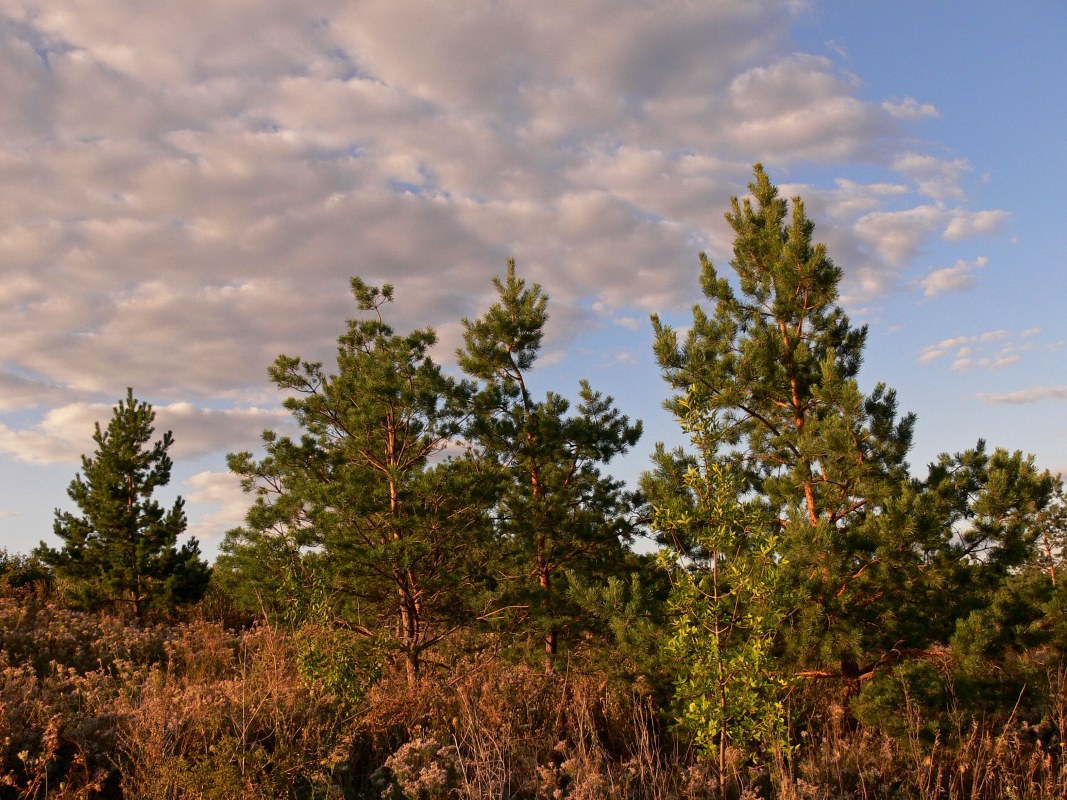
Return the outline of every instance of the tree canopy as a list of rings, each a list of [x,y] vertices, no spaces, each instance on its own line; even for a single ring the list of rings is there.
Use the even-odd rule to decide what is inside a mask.
[[[524,608],[533,626],[541,632],[546,662],[551,669],[562,631],[582,628],[575,621],[584,614],[568,597],[568,585],[573,577],[607,577],[624,563],[625,545],[633,536],[633,499],[620,483],[600,471],[614,457],[629,450],[641,437],[641,422],[632,423],[614,407],[614,400],[593,390],[587,381],[581,381],[577,409],[553,390],[538,401],[528,383],[536,363],[547,319],[548,298],[539,284],[528,285],[517,274],[514,261],[509,261],[506,276],[493,281],[499,298],[480,318],[464,320],[464,348],[457,353],[460,367],[481,385],[473,400],[469,436],[477,444],[479,457],[492,463],[501,482],[494,512],[498,562],[505,605]]]
[[[177,540],[187,526],[183,499],[179,496],[167,511],[151,495],[169,483],[172,465],[168,451],[174,440],[170,431],[151,444],[155,414],[151,405],[136,400],[130,388],[124,401],[120,400],[106,429],[97,422],[93,438],[97,445],[94,456],[82,456],[82,469],[67,488],[70,499],[82,510],[80,515],[56,509],[54,532],[65,544],[58,551],[42,542],[37,552],[43,561],[53,567],[58,575],[71,581],[70,591],[80,605],[94,609],[116,604],[128,606],[139,620],[149,608],[171,609],[200,599],[209,583],[210,569],[200,558],[197,540],[191,538],[178,547]]]
[[[726,217],[734,232],[733,281],[721,277],[708,257],[701,255],[701,287],[712,308],[693,307],[693,323],[684,339],[654,315],[655,354],[675,395],[666,402],[692,438],[697,456],[659,448],[644,485],[653,505],[653,522],[669,544],[696,558],[694,569],[710,569],[713,575],[747,560],[755,568],[767,554],[761,543],[774,541],[775,570],[784,576],[777,602],[789,606],[778,632],[779,670],[787,664],[794,675],[840,679],[848,695],[902,659],[930,657],[1025,562],[1039,536],[1040,520],[1056,486],[1053,478],[1020,453],[986,452],[984,442],[956,456],[942,456],[924,480],[912,477],[907,460],[915,423],[915,415],[898,416],[896,394],[881,383],[865,394],[857,382],[868,330],[853,326],[837,302],[841,272],[814,237],[802,200],[784,201],[759,164],[747,199],[733,199]],[[777,529],[770,540],[758,522],[728,554],[709,547],[705,528],[723,525],[722,520],[701,521],[705,494],[724,481],[733,488],[734,504],[758,504]],[[754,579],[743,568],[731,592],[739,592]]]

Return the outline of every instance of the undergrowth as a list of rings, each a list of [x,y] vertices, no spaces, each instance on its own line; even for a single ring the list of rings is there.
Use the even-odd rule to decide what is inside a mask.
[[[240,628],[201,618],[137,627],[107,616],[71,612],[29,593],[0,598],[0,798],[113,798],[155,800],[194,798],[409,798],[413,800],[515,798],[633,798],[660,800],[691,798],[880,799],[899,798],[1061,798],[1067,795],[1067,768],[1063,750],[1067,735],[1067,672],[1062,665],[1048,665],[1041,690],[1048,699],[1041,718],[953,719],[954,728],[930,728],[923,709],[904,694],[894,731],[861,724],[831,689],[812,688],[794,702],[790,744],[757,760],[749,754],[728,752],[724,771],[689,747],[653,693],[580,658],[549,676],[542,668],[492,655],[457,657],[449,670],[430,671],[414,689],[387,665],[354,696],[342,696],[328,674],[306,668],[308,641],[339,647],[337,631],[294,630],[258,621]]]

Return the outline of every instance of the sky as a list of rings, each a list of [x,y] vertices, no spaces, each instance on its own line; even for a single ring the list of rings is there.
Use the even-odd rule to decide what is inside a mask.
[[[647,466],[655,441],[680,442],[677,426],[660,406],[668,394],[651,354],[650,313],[683,326],[696,302],[699,252],[729,274],[731,235],[722,215],[760,160],[786,197],[800,196],[843,276],[840,300],[854,322],[870,326],[861,387],[885,381],[919,418],[910,463],[919,478],[938,453],[963,451],[977,441],[1033,454],[1039,467],[1067,471],[1067,388],[1063,198],[1067,177],[1067,82],[1063,68],[1067,6],[1058,0],[869,0],[588,0],[578,3],[501,0],[188,0],[167,4],[140,0],[0,0],[0,517],[0,547],[23,553],[52,536],[54,509],[75,510],[65,490],[127,386],[157,409],[157,431],[174,431],[171,494],[185,497],[191,532],[209,557],[249,504],[225,466],[226,452],[256,449],[261,430],[288,424],[266,369],[280,352],[330,362],[346,319],[355,315],[349,277],[396,285],[389,321],[400,331],[432,324],[441,338],[435,356],[451,370],[462,321],[484,311],[509,257],[551,297],[549,327],[531,388],[574,397],[583,376],[647,429],[640,445],[608,469],[632,483]]]

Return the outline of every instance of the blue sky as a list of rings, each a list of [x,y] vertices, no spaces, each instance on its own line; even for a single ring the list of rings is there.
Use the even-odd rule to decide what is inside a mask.
[[[842,300],[854,321],[871,327],[861,383],[887,382],[919,420],[911,462],[918,475],[939,452],[963,450],[983,436],[992,445],[1032,452],[1042,468],[1067,470],[1063,234],[1067,85],[1062,75],[1067,9],[1061,2],[588,1],[581,4],[408,0],[147,4],[81,0],[0,3],[0,303],[0,545],[23,552],[50,535],[52,516],[91,441],[92,427],[131,386],[176,436],[173,492],[186,496],[193,531],[209,554],[248,505],[223,465],[225,452],[255,447],[261,429],[286,423],[265,369],[280,352],[328,360],[351,305],[348,276],[397,284],[396,326],[437,326],[441,361],[450,362],[464,316],[477,315],[491,300],[490,280],[511,257],[552,296],[550,329],[534,389],[575,395],[580,377],[614,396],[625,414],[646,420],[646,439],[612,471],[636,479],[656,440],[678,441],[650,350],[650,312],[683,325],[696,295],[697,252],[703,250],[728,271],[730,236],[721,214],[761,160],[786,195],[800,194],[843,275]]]

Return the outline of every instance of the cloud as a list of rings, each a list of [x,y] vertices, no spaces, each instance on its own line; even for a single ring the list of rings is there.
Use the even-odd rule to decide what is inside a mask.
[[[565,359],[572,338],[597,323],[590,304],[604,303],[622,329],[638,329],[647,312],[682,309],[696,293],[696,251],[728,262],[732,236],[721,215],[729,195],[743,193],[754,160],[763,159],[777,177],[805,164],[825,170],[827,185],[795,185],[844,273],[845,300],[867,303],[908,284],[913,260],[934,242],[997,233],[1007,212],[965,207],[963,160],[932,157],[906,126],[938,112],[917,99],[863,100],[859,78],[829,59],[797,51],[789,30],[805,7],[797,2],[635,3],[601,0],[569,5],[476,1],[457,13],[453,3],[405,0],[157,4],[0,2],[0,182],[0,302],[5,361],[0,367],[0,449],[30,463],[70,463],[89,448],[92,425],[129,386],[153,401],[185,457],[244,445],[272,421],[266,368],[280,352],[331,362],[336,337],[355,311],[347,284],[352,274],[398,286],[388,319],[398,330],[430,324],[440,328],[442,360],[459,344],[459,318],[482,311],[492,294],[490,280],[515,255],[523,275],[542,283],[554,300],[545,361]],[[874,166],[879,180],[858,181]],[[929,280],[951,285],[949,272]]]
[[[997,404],[1026,404],[1050,400],[1067,400],[1067,387],[1043,387],[1039,386],[1005,393],[979,393],[978,397],[985,402]]]
[[[191,476],[182,482],[183,493],[191,512],[197,507],[207,507],[205,511],[195,518],[192,512],[187,533],[197,537],[201,542],[214,540],[227,531],[242,524],[253,499],[241,489],[240,480],[230,472],[202,471]]]
[[[950,220],[942,236],[949,241],[957,241],[998,232],[1006,220],[1012,215],[1008,212],[1003,210],[989,210],[972,212],[961,209],[957,209],[952,212]]]
[[[760,152],[767,159],[804,159],[833,160],[870,157],[883,137],[891,137],[895,132],[895,122],[880,106],[860,101],[854,94],[856,80],[853,76],[835,71],[830,59],[804,54],[792,54],[768,66],[755,67],[738,76],[730,85],[729,92],[732,113],[726,117],[737,122],[725,126],[725,141],[735,149]]]
[[[31,428],[12,428],[0,422],[0,452],[9,454],[21,461],[32,464],[77,463],[81,454],[89,452],[93,449],[92,435],[95,422],[106,419],[111,410],[105,405],[80,403],[60,407],[49,410],[39,424]]]
[[[973,288],[978,283],[973,271],[984,267],[988,260],[984,257],[980,257],[976,261],[970,262],[959,259],[953,267],[931,270],[926,277],[920,281],[924,295],[929,298],[950,292],[965,291]]]
[[[940,118],[940,114],[933,104],[922,103],[911,97],[907,97],[902,100],[889,100],[882,103],[882,108],[895,118],[909,121],[930,118]]]
[[[155,407],[156,419],[154,426],[157,439],[168,429],[175,434],[171,457],[189,459],[215,452],[255,447],[264,428],[285,425],[288,413],[281,409],[264,410],[259,408],[219,409],[198,408],[187,401]],[[112,416],[113,406],[101,403],[74,403],[49,409],[36,425],[13,428],[0,422],[0,452],[9,454],[21,461],[33,464],[78,464],[82,455],[91,455],[97,448],[92,438],[97,422],[105,430]]]
[[[963,162],[950,162],[918,155],[913,150],[905,150],[892,162],[900,181],[863,182],[839,176],[830,187],[807,184],[780,184],[780,193],[785,197],[802,196],[808,217],[817,222],[816,239],[825,243],[835,262],[844,268],[840,294],[844,303],[855,310],[879,303],[892,293],[923,285],[922,280],[912,274],[917,260],[941,240],[984,236],[997,232],[1009,214],[999,210],[976,212],[954,204],[953,194],[964,198],[947,177],[968,171],[959,168]],[[927,182],[915,179],[922,170],[943,177]]]
[[[975,337],[953,337],[928,346],[924,348],[919,357],[919,363],[926,363],[940,358],[952,350],[964,347],[968,342],[975,341]]]
[[[974,368],[989,370],[999,370],[1019,363],[1025,354],[1036,352],[1054,353],[1062,346],[1062,342],[1035,342],[1034,338],[1040,330],[1028,329],[1018,333],[1003,329],[996,329],[979,334],[949,338],[923,348],[918,357],[918,363],[930,363],[949,356],[951,360],[950,369],[959,373]]]
[[[269,428],[277,430],[287,426],[290,420],[289,412],[278,407],[267,409],[254,407],[227,409],[212,409],[197,407],[190,403],[180,402],[157,408],[156,431],[171,430],[174,435],[173,457],[190,459],[222,450],[228,451],[253,448],[259,441],[263,430]]]
[[[963,159],[944,160],[927,154],[908,152],[896,157],[892,164],[893,168],[916,183],[921,193],[936,200],[950,199],[963,200],[967,197],[961,181],[970,170],[969,164]]]
[[[941,208],[930,205],[922,205],[899,211],[875,211],[865,215],[856,222],[854,229],[856,234],[865,245],[881,259],[891,266],[897,266],[911,262],[931,235],[943,226],[946,214]]]

